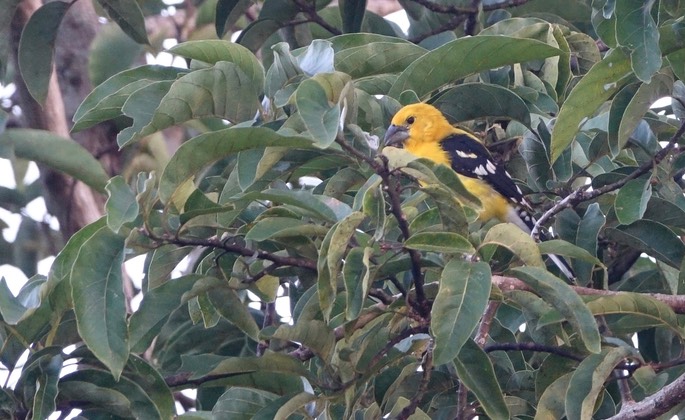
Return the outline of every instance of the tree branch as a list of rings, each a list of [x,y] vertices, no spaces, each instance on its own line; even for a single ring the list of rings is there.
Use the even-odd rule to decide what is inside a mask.
[[[270,261],[281,266],[290,266],[297,267],[313,271],[317,271],[317,265],[316,261],[305,258],[290,257],[273,254],[262,250],[254,250],[238,244],[232,243],[228,243],[215,238],[202,239],[198,238],[176,237],[170,235],[154,236],[149,231],[143,231],[142,234],[162,244],[173,244],[183,246],[198,246],[209,247],[223,250],[227,252],[241,255],[247,257],[253,257],[264,260]]]
[[[408,419],[415,412],[417,407],[427,390],[433,368],[433,340],[429,340],[428,346],[424,355],[424,362],[422,363],[423,373],[422,378],[417,391],[410,401],[410,402],[399,414],[397,418],[401,420]]]
[[[685,374],[679,377],[674,381],[653,394],[638,402],[634,403],[623,404],[620,412],[616,415],[608,419],[611,420],[647,420],[656,418],[666,413],[685,399]]]
[[[296,6],[304,13],[308,16],[311,21],[317,24],[329,32],[333,35],[341,35],[342,33],[338,28],[330,24],[323,19],[317,12],[315,7],[307,4],[305,0],[293,0]]]
[[[574,207],[580,203],[594,199],[602,195],[619,189],[625,185],[630,181],[639,177],[651,170],[663,160],[671,151],[677,142],[685,133],[685,121],[683,121],[679,128],[669,141],[667,145],[656,154],[652,160],[644,163],[637,169],[627,176],[618,181],[590,191],[586,191],[590,186],[584,186],[576,190],[556,204],[546,212],[537,221],[531,232],[531,236],[536,237],[540,227],[557,214],[567,207]]]
[[[579,362],[583,360],[583,357],[557,346],[552,346],[530,342],[516,342],[514,343],[496,343],[484,346],[483,349],[486,353],[497,351],[530,351],[548,353],[553,354]]]
[[[370,157],[365,155],[347,143],[342,136],[337,136],[336,141],[344,150],[359,159],[367,163],[382,179],[383,184],[390,200],[390,210],[397,221],[404,240],[410,237],[409,225],[401,209],[401,202],[399,194],[399,186],[388,167],[388,162],[386,157],[379,153],[380,162]],[[423,286],[423,277],[421,271],[421,255],[419,251],[408,249],[404,250],[409,253],[411,262],[411,269],[416,293],[417,305],[416,310],[424,317],[430,314],[429,304],[426,298]]]
[[[619,291],[603,290],[577,286],[571,286],[575,292],[581,295],[608,296],[628,295],[633,294],[650,297],[663,303],[670,307],[676,314],[685,314],[685,295],[674,295],[655,293],[634,293]],[[498,276],[494,275],[492,280],[494,284],[498,286],[503,291],[521,290],[535,293],[535,290],[520,280],[510,277]]]

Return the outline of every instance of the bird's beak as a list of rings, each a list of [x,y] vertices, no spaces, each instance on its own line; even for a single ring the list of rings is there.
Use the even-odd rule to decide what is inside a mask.
[[[393,124],[388,127],[384,139],[384,145],[389,146],[401,147],[406,139],[409,138],[408,128],[404,126],[400,125],[395,125]]]

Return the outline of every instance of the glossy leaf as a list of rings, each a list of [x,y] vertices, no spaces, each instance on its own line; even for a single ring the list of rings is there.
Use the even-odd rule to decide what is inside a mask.
[[[481,246],[488,244],[494,244],[505,247],[511,251],[523,262],[527,265],[533,267],[545,267],[537,245],[530,235],[524,232],[518,227],[510,223],[503,223],[492,227],[486,235]]]
[[[474,341],[469,339],[464,344],[454,362],[459,378],[469,390],[475,394],[486,414],[491,418],[501,419],[510,418],[509,410],[505,402],[491,361],[486,354]]]
[[[434,302],[431,312],[431,333],[435,337],[434,360],[435,365],[440,365],[451,362],[459,353],[462,347],[469,339],[480,319],[487,304],[490,293],[491,281],[490,267],[484,262],[472,263],[454,258],[446,265],[440,280],[440,288]]]
[[[612,50],[603,60],[593,66],[571,91],[561,108],[552,132],[552,139],[550,155],[552,162],[556,161],[564,150],[569,146],[582,126],[606,100],[610,98],[632,79],[631,76],[630,59],[620,50]]]
[[[402,72],[388,94],[396,99],[404,91],[411,89],[416,92],[419,97],[424,97],[427,93],[448,83],[474,73],[508,64],[550,57],[561,53],[558,49],[544,43],[534,40],[501,36],[478,36],[460,38],[431,51],[415,61]],[[470,57],[464,61],[463,57]]]
[[[140,353],[145,351],[150,345],[155,336],[157,335],[172,312],[181,305],[181,298],[183,294],[190,290],[195,283],[202,277],[193,274],[170,280],[150,291],[145,294],[138,310],[131,315],[128,324],[128,330],[130,347],[132,352]]]
[[[260,147],[275,146],[306,148],[311,146],[311,140],[301,137],[287,137],[265,128],[230,128],[201,135],[183,144],[172,157],[161,177],[159,191],[160,199],[166,203],[171,199],[175,191],[204,167],[221,159],[241,151]]]
[[[100,192],[105,192],[104,188],[109,179],[100,163],[84,148],[73,140],[63,138],[43,130],[21,129],[12,129],[0,134],[0,150],[5,145],[12,150],[14,156],[40,163],[65,173],[81,181]]]
[[[339,121],[341,116],[341,112],[340,107],[336,104],[331,107],[323,87],[315,81],[310,79],[301,83],[295,93],[295,104],[297,105],[298,111],[310,136],[318,147],[325,148],[331,145],[335,139],[338,132]]]
[[[72,3],[59,1],[54,1],[41,6],[30,18],[22,32],[18,54],[19,67],[27,88],[32,97],[40,104],[44,103],[48,94],[50,79],[52,74],[55,39],[62,20]]]
[[[127,223],[134,221],[138,217],[139,207],[134,193],[126,183],[122,177],[118,176],[109,180],[105,187],[109,196],[105,206],[107,213],[107,226],[115,233],[119,233],[120,229]]]
[[[568,284],[544,270],[536,267],[519,267],[513,269],[512,273],[531,287],[544,300],[554,306],[566,319],[580,336],[587,350],[592,353],[600,353],[601,340],[596,322],[591,312],[582,300]]]
[[[406,248],[424,251],[467,254],[476,252],[475,250],[466,238],[456,233],[448,232],[421,232],[413,235],[403,243]]]
[[[117,94],[128,85],[144,80],[152,81],[173,80],[181,74],[187,71],[178,68],[154,65],[147,65],[128,70],[117,74],[111,77],[91,91],[78,108],[73,117],[74,125],[71,131],[78,131],[89,127],[99,122],[116,117],[120,113],[119,109],[123,106],[128,95],[118,102],[120,102],[119,108],[113,107],[109,105],[103,109],[104,105],[103,101],[113,95]],[[129,95],[136,91],[132,90]]]
[[[609,378],[617,364],[631,353],[625,347],[615,347],[597,354],[593,354],[584,359],[573,374],[569,382],[566,397],[566,415],[569,420],[577,420],[590,418],[595,410],[596,401],[603,387],[605,380]]]
[[[110,370],[115,378],[119,378],[129,355],[125,307],[125,297],[123,291],[121,266],[123,262],[124,238],[115,234],[106,227],[101,227],[81,243],[71,269],[70,280],[72,288],[72,296],[79,333],[88,347]]]
[[[621,224],[628,225],[642,218],[645,212],[652,193],[651,179],[646,177],[635,179],[630,181],[619,190],[614,204],[614,208],[616,212],[616,216]]]
[[[628,48],[631,52],[630,56],[632,68],[638,78],[645,82],[649,82],[653,74],[659,70],[662,62],[659,44],[659,33],[651,13],[652,3],[648,3],[638,0],[625,0],[616,2],[616,39],[619,44]]]
[[[516,94],[510,90],[494,84],[472,83],[466,83],[444,91],[432,104],[437,107],[447,116],[456,121],[466,121],[484,117],[505,117],[518,121],[528,127],[531,125],[530,112],[525,102]]]
[[[612,228],[607,228],[605,232],[608,238],[641,251],[662,261],[678,269],[685,253],[685,246],[680,239],[672,231],[662,224],[658,222],[650,220],[638,220],[629,225]]]
[[[137,42],[141,44],[147,44],[149,43],[145,26],[144,16],[136,1],[132,0],[98,0],[99,5],[106,11],[110,18],[116,22],[124,32]]]
[[[355,79],[367,76],[401,72],[414,61],[427,52],[427,50],[417,45],[392,41],[373,42],[359,45],[353,45],[350,39],[344,49],[337,51],[335,55],[335,69],[347,73]],[[340,39],[338,45],[343,44]],[[335,48],[336,43],[332,39]]]
[[[209,68],[202,69],[186,74],[174,82],[156,110],[150,123],[142,129],[141,135],[146,135],[170,126],[194,119],[209,117],[223,118],[235,123],[253,119],[259,107],[259,96],[263,89],[263,78],[247,73],[237,64],[231,62],[221,61]]]

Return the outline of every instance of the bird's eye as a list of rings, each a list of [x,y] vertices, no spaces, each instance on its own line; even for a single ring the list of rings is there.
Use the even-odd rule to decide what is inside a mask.
[[[411,116],[406,119],[407,124],[413,124],[415,121],[415,117]]]

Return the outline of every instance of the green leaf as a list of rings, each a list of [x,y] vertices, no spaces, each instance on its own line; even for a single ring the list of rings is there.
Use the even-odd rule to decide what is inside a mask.
[[[677,235],[667,227],[660,223],[650,220],[638,220],[627,226],[618,226],[615,228],[606,228],[605,233],[609,239],[631,247],[645,253],[678,269],[685,254],[685,246]]]
[[[50,79],[52,73],[55,42],[58,30],[62,20],[72,3],[70,2],[55,1],[43,5],[31,15],[22,32],[18,52],[18,61],[22,77],[30,94],[39,104],[43,104],[47,96]]]
[[[90,127],[98,122],[113,118],[120,115],[120,110],[128,96],[136,90],[132,90],[121,102],[117,108],[111,109],[103,109],[102,101],[111,96],[116,94],[129,84],[138,83],[142,80],[147,80],[148,85],[151,81],[173,80],[188,71],[183,69],[172,67],[153,65],[147,65],[128,70],[117,74],[111,77],[91,91],[78,108],[73,117],[74,125],[71,131],[78,131]]]
[[[538,247],[541,253],[546,254],[554,254],[588,262],[595,265],[603,266],[603,263],[597,258],[584,249],[578,246],[563,240],[557,239],[553,239],[538,243]]]
[[[318,400],[318,397],[308,392],[303,392],[296,395],[283,404],[275,414],[273,418],[275,420],[291,420],[298,410]]]
[[[593,353],[599,353],[601,349],[601,339],[596,322],[593,315],[578,294],[565,282],[543,269],[535,267],[519,267],[512,269],[512,273],[528,285],[546,302],[550,304],[562,314],[580,336],[587,350]]]
[[[181,297],[203,276],[192,274],[170,280],[145,293],[138,309],[130,317],[128,327],[130,348],[132,352],[141,353],[147,349],[168,319],[171,313],[181,305]]]
[[[509,64],[545,58],[558,55],[562,51],[540,41],[502,36],[475,36],[459,38],[429,52],[416,60],[403,71],[389,92],[389,96],[399,98],[400,94],[407,90],[413,90],[419,97],[423,97],[430,92],[446,84],[471,74]],[[470,57],[466,61],[463,57]]]
[[[313,140],[315,145],[322,148],[327,148],[333,143],[337,135],[341,117],[339,104],[330,105],[324,88],[315,80],[309,79],[300,84],[295,93],[295,103],[297,107],[304,124]]]
[[[566,415],[569,420],[579,420],[591,418],[595,409],[597,398],[604,388],[604,383],[610,376],[613,372],[615,366],[631,353],[628,348],[623,346],[604,350],[598,354],[593,354],[584,359],[577,368],[573,374],[569,382],[565,401]]]
[[[150,291],[164,284],[171,279],[171,275],[173,271],[181,262],[195,247],[191,246],[179,247],[170,244],[164,245],[156,249],[152,253],[147,270],[147,290]]]
[[[106,371],[91,369],[84,369],[69,374],[60,379],[60,397],[64,397],[68,400],[85,402],[89,406],[98,408],[112,415],[127,418],[143,418],[152,420],[163,419],[157,406],[143,388],[144,384],[139,384],[124,376],[116,379]]]
[[[434,360],[434,365],[442,365],[450,362],[459,354],[462,347],[468,340],[478,324],[487,304],[491,287],[491,274],[489,264],[482,262],[470,262],[455,258],[448,262],[442,273],[440,281],[440,287],[431,311],[431,334],[435,337]]]
[[[552,162],[556,161],[562,153],[571,143],[583,124],[594,114],[596,110],[624,86],[633,80],[631,76],[630,60],[622,51],[617,49],[606,55],[603,60],[593,66],[590,70],[575,86],[560,109],[557,119],[552,132],[551,150],[550,157]]]
[[[373,42],[354,46],[346,45],[344,49],[338,50],[335,55],[335,69],[348,74],[354,79],[368,76],[402,72],[409,65],[428,51],[424,48],[413,44],[384,40],[383,42]],[[334,48],[337,46],[333,38]],[[352,43],[351,39],[345,43]]]
[[[308,223],[299,219],[297,219],[286,217],[269,217],[258,221],[256,224],[255,223],[245,236],[246,240],[264,241],[265,240],[280,236],[280,231],[288,231],[297,230],[297,228],[308,225]]]
[[[63,356],[61,352],[53,356],[47,356],[40,360],[39,366],[40,374],[35,380],[36,391],[33,400],[32,414],[33,418],[48,418],[56,410],[56,400],[58,392],[58,383],[63,365]]]
[[[159,414],[161,419],[166,419],[173,418],[176,412],[175,404],[173,395],[159,371],[147,361],[135,354],[131,354],[123,375],[132,381],[143,389]]]
[[[620,118],[618,126],[610,123],[609,132],[609,140],[614,154],[623,149],[646,113],[654,102],[660,98],[670,95],[673,87],[673,81],[672,77],[661,73],[657,73],[652,77],[650,82],[641,84],[636,89],[632,89],[628,94],[629,98],[628,101],[620,115],[614,116],[614,103],[616,99],[612,102],[612,113],[610,121]],[[629,86],[619,92],[622,93],[631,86]]]
[[[264,407],[277,398],[277,396],[269,392],[246,388],[232,387],[220,396],[212,410],[212,414],[213,418],[220,418],[242,420],[250,420]]]
[[[458,376],[463,383],[476,397],[487,415],[493,419],[506,419],[510,418],[509,410],[506,404],[491,361],[487,354],[472,340],[468,339],[464,344],[454,362]]]
[[[343,32],[350,33],[360,32],[366,9],[367,0],[341,0],[339,4],[343,25]]]
[[[528,266],[535,267],[545,267],[545,266],[536,242],[532,239],[530,235],[523,231],[516,225],[509,223],[502,223],[494,226],[487,233],[482,243],[481,247],[487,244],[495,244],[507,248],[512,252],[523,262]]]
[[[321,246],[317,262],[317,269],[318,273],[317,284],[319,303],[325,319],[328,320],[337,292],[337,284],[338,276],[341,271],[342,260],[347,252],[348,245],[357,228],[365,218],[364,214],[358,211],[351,213],[333,226],[324,239]]]
[[[185,142],[176,152],[167,165],[160,179],[159,196],[163,203],[168,203],[172,198],[174,193],[196,174],[206,166],[223,158],[244,150],[272,146],[300,148],[311,148],[311,140],[303,137],[286,137],[266,128],[257,127],[245,128],[236,127],[203,134]]]
[[[613,296],[602,296],[587,303],[588,307],[595,316],[616,314],[629,315],[633,315],[633,317],[626,317],[618,319],[612,324],[622,327],[621,332],[615,331],[616,334],[623,334],[623,330],[629,333],[656,326],[669,328],[681,338],[685,336],[685,331],[679,322],[676,314],[668,305],[647,295],[635,293],[621,293]],[[634,321],[636,317],[641,319],[639,322]]]
[[[322,321],[314,320],[304,321],[304,320],[292,325],[282,325],[273,333],[272,337],[278,339],[297,342],[313,351],[326,364],[332,359],[336,341],[334,333],[332,329]]]
[[[117,135],[117,144],[122,148],[143,137],[142,133],[144,128],[150,124],[155,114],[155,111],[159,106],[162,100],[169,91],[174,81],[166,80],[156,82],[146,81],[145,86],[138,89],[128,95],[120,109],[120,113],[133,119],[133,124],[120,131]],[[107,102],[103,100],[102,103]]]
[[[123,262],[124,246],[124,238],[115,234],[106,227],[101,227],[81,243],[71,269],[70,278],[74,308],[79,334],[89,348],[110,370],[115,379],[119,378],[129,355],[126,319],[125,298],[123,287],[121,266]]]
[[[133,222],[138,217],[139,207],[134,193],[121,176],[117,176],[109,180],[105,188],[108,193],[108,198],[105,205],[107,221],[107,225],[113,232],[118,233],[125,223]]]
[[[530,112],[527,105],[517,94],[506,88],[497,85],[480,83],[466,83],[443,91],[440,95],[432,104],[438,108],[449,118],[455,121],[467,121],[485,117],[505,117],[518,121],[527,127],[531,128]]]
[[[654,3],[640,0],[624,0],[616,2],[615,10],[616,20],[616,39],[619,45],[627,47],[631,52],[630,56],[632,68],[638,78],[644,82],[649,82],[652,77],[661,67],[662,62],[659,44],[659,32],[650,10]]]
[[[106,184],[109,178],[100,164],[87,150],[73,140],[63,138],[43,130],[21,129],[9,129],[0,135],[0,149],[6,146],[12,148],[15,156],[40,163],[62,172],[79,180],[96,190],[104,193]]]
[[[251,51],[241,45],[223,40],[203,40],[199,41],[189,41],[176,45],[169,49],[169,52],[183,57],[189,59],[201,61],[209,64],[214,65],[221,61],[231,62],[235,64],[253,81],[256,86],[263,86],[265,78],[264,69],[261,63]]]
[[[2,317],[2,321],[10,325],[16,325],[26,312],[28,308],[27,308],[14,296],[9,288],[4,276],[0,278],[0,314]]]
[[[112,20],[117,23],[122,30],[134,40],[141,44],[149,44],[146,30],[144,17],[142,12],[135,0],[97,0],[100,5],[107,13]]]
[[[211,303],[212,303],[220,315],[237,327],[253,340],[258,341],[258,337],[260,329],[255,320],[250,313],[247,307],[238,296],[235,291],[225,286],[225,282],[221,282],[223,287],[217,287],[210,290],[207,294]]]
[[[254,119],[260,106],[259,97],[263,90],[263,73],[260,77],[253,74],[248,74],[237,64],[231,62],[221,61],[211,67],[198,70],[188,73],[174,82],[156,110],[151,122],[143,128],[140,135],[144,136],[160,130],[189,120],[207,117],[216,117],[226,119],[233,123],[237,123]]]
[[[222,39],[228,29],[229,30],[252,4],[252,0],[218,0],[216,4],[215,17],[215,25],[217,36]]]
[[[201,371],[194,369],[183,369],[183,371],[192,371],[193,375],[190,379],[196,379],[205,376],[211,376],[258,372],[282,373],[299,376],[312,379],[307,369],[300,361],[293,357],[282,353],[267,353],[260,357],[221,357],[215,366],[208,366],[204,364]],[[183,356],[184,365],[188,356]]]
[[[406,248],[424,251],[465,254],[474,254],[475,250],[468,240],[459,234],[450,232],[421,232],[413,235],[403,243]]]
[[[642,218],[646,210],[647,206],[652,194],[651,177],[644,177],[631,180],[619,190],[614,203],[614,207],[618,221],[624,225],[628,225]]]
[[[555,418],[563,418],[565,414],[565,400],[569,383],[573,373],[571,372],[558,378],[549,386],[545,389],[540,398],[537,406],[537,410],[535,416],[535,420],[541,420]]]
[[[373,250],[372,248],[363,248],[355,247],[350,250],[345,258],[343,268],[343,277],[346,293],[346,303],[345,316],[347,320],[353,320],[358,318],[366,300],[371,283],[372,278],[371,273],[370,261]]]
[[[275,203],[281,203],[291,205],[303,210],[307,215],[332,222],[337,222],[348,216],[352,211],[348,205],[336,199],[322,195],[314,194],[311,191],[301,190],[296,191],[292,190],[270,189],[261,192],[248,193],[239,197],[252,200],[269,200]]]

